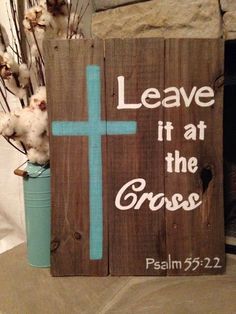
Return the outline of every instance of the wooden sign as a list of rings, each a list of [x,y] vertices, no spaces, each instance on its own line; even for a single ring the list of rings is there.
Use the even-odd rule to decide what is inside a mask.
[[[222,150],[223,76],[223,40],[177,39],[152,39],[136,39],[88,40],[48,41],[45,45],[47,85],[51,135],[52,205],[52,276],[72,275],[193,275],[222,273],[225,269],[223,207]]]

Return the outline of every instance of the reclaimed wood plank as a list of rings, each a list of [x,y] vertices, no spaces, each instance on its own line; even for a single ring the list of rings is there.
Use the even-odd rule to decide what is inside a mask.
[[[127,210],[119,210],[115,203],[117,195],[121,188],[130,181],[136,179],[146,180],[146,187],[141,191],[139,182],[134,183],[133,188],[140,188],[135,193],[130,185],[125,194],[136,193],[138,200],[144,192],[162,193],[164,187],[163,166],[163,143],[157,141],[157,121],[163,119],[163,108],[150,109],[146,108],[118,110],[118,76],[124,76],[125,86],[125,102],[135,104],[140,103],[140,98],[145,89],[152,87],[158,87],[162,92],[164,85],[164,39],[116,39],[105,41],[106,100],[106,110],[107,120],[137,121],[137,131],[135,135],[107,136],[107,174],[106,178],[107,194],[107,202],[109,213],[109,263],[111,275],[165,275],[165,270],[158,270],[153,267],[146,267],[147,258],[159,260],[166,259],[165,252],[165,214],[163,209],[156,212],[150,210],[148,201],[144,202],[140,209],[131,208]],[[125,202],[123,193],[120,204],[127,207],[136,196],[130,196]],[[149,99],[150,103],[154,101]]]
[[[94,220],[94,213],[91,212],[90,169],[90,157],[89,150],[91,146],[88,134],[81,135],[57,134],[51,134],[50,138],[52,181],[52,247],[51,270],[53,276],[76,275],[108,275],[107,223],[106,215],[103,211],[103,228],[101,237],[102,253],[102,259],[94,259],[91,255],[91,238],[95,235],[91,233],[91,215]],[[101,77],[102,118],[105,119],[104,84],[104,59],[103,42],[98,40],[81,40],[71,41],[54,40],[45,42],[45,51],[48,103],[50,130],[55,121],[67,123],[79,122],[86,124],[89,119],[93,119],[94,111],[90,113],[89,100],[93,102],[97,95],[88,95],[88,81],[85,80],[88,75],[88,65],[95,65],[99,68],[101,73],[93,73],[89,80],[92,85],[96,75]],[[95,187],[95,194],[99,189],[101,181]],[[102,139],[103,151],[106,149]],[[87,133],[90,129],[90,125],[87,125]],[[96,90],[99,94],[99,85]]]
[[[165,142],[165,156],[178,150],[180,155],[188,158],[195,156],[198,160],[198,169],[196,173],[171,173],[166,171],[165,178],[165,192],[167,197],[171,197],[175,193],[181,193],[185,199],[192,193],[199,193],[202,203],[199,207],[191,211],[180,209],[176,211],[166,211],[166,236],[167,254],[170,254],[172,260],[182,261],[182,268],[168,268],[168,275],[193,275],[222,273],[225,268],[223,217],[223,184],[222,171],[223,163],[222,150],[223,88],[223,41],[219,40],[170,39],[166,40],[165,59],[165,87],[174,86],[178,88],[184,87],[188,96],[193,87],[211,86],[215,92],[215,105],[208,107],[198,107],[194,99],[189,108],[184,107],[182,97],[181,106],[165,110],[164,116],[166,121],[172,121],[174,126],[172,142]],[[198,137],[196,141],[184,139],[184,126],[191,123],[197,126],[201,120],[206,124],[204,141],[199,139],[199,128]],[[190,259],[190,263],[184,260]]]

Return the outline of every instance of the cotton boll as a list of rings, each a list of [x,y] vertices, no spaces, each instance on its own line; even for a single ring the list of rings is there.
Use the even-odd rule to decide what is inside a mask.
[[[43,135],[42,138],[42,140],[40,144],[37,148],[42,151],[47,152],[49,155],[49,139],[48,135]]]
[[[28,152],[28,157],[30,161],[35,162],[39,164],[43,164],[47,162],[49,159],[49,138],[46,131],[40,135],[36,133],[40,130],[37,127],[36,129],[32,128],[30,132],[28,133],[27,138],[27,144],[31,147]],[[42,124],[41,127],[43,126]]]
[[[55,33],[57,33],[56,24],[55,24],[51,15],[44,7],[39,5],[40,6],[35,6],[31,8],[26,11],[24,20],[23,21],[23,25],[25,29],[25,31],[31,34],[33,39],[33,37],[32,33],[33,31],[37,41],[37,45],[35,45],[31,48],[31,52],[33,57],[37,57],[39,55],[38,48],[42,53],[42,45],[47,29],[54,32]]]
[[[28,84],[30,75],[29,71],[26,65],[27,64],[22,64],[19,66],[15,61],[13,57],[10,53],[6,52],[2,53],[0,53],[0,75],[4,81],[7,88],[16,96],[20,99],[24,98],[26,94],[24,87]]]
[[[16,120],[14,116],[10,113],[1,113],[0,116],[0,134],[7,137],[11,137],[15,134],[15,130]]]
[[[23,24],[26,30],[31,32],[33,27],[36,36],[38,35],[37,33],[41,31],[46,31],[47,28],[55,28],[56,26],[53,19],[52,15],[48,12],[44,6],[40,5],[32,7],[25,12],[25,16],[23,22]]]
[[[13,113],[5,114],[2,113],[0,116],[0,134],[21,142],[24,144],[28,152],[30,161],[35,162],[42,164],[49,160],[49,146],[48,127],[48,123],[47,112],[39,109],[32,109],[28,107],[26,108],[17,110]]]
[[[48,161],[50,156],[49,151],[49,139],[47,135],[43,134],[42,135],[37,137],[37,139],[34,139],[34,143],[33,147],[29,149],[28,153],[28,157],[31,162],[35,162],[39,164],[43,164],[47,162]]]
[[[38,20],[41,16],[43,14],[44,8],[41,7],[43,6],[35,6],[33,7],[32,7],[27,10],[26,10],[23,22],[23,26],[27,29],[25,30],[31,31],[33,26],[34,28],[38,26]]]
[[[13,112],[13,114],[16,118],[15,132],[17,137],[20,137],[24,135],[26,138],[26,135],[31,129],[34,122],[34,112],[27,107],[23,109],[19,109]]]
[[[42,14],[38,20],[38,25],[40,29],[40,27],[44,28],[47,28],[48,26],[52,27],[56,25],[55,24],[51,14],[45,10],[44,11],[43,9]]]
[[[5,65],[0,65],[0,75],[3,80],[9,80],[12,76],[13,72]]]
[[[47,10],[54,16],[59,16],[61,15],[68,16],[68,1],[64,0],[47,0]]]
[[[14,58],[10,53],[6,52],[3,55],[3,61],[7,68],[9,68],[12,72],[13,73],[18,73],[19,71],[19,66],[14,59]]]
[[[31,96],[30,100],[30,104],[29,107],[33,109],[41,109],[42,111],[46,110],[46,104],[47,100],[46,95],[46,87],[44,86],[40,86],[42,87],[39,87],[35,94]]]
[[[14,116],[16,120],[14,130],[14,138],[24,143],[32,162],[36,162],[41,164],[49,159],[49,149],[48,126],[48,120],[47,111],[45,110],[42,111],[39,107],[26,107],[26,108],[18,110],[14,112]],[[40,88],[37,95],[41,97],[39,101],[45,98],[45,93],[44,88]]]
[[[69,13],[68,8],[68,2],[64,0],[48,0],[47,3],[47,8],[48,12],[50,12],[53,17],[53,19],[57,26],[58,31],[57,32],[57,37],[66,38],[67,33],[68,21],[68,17]],[[70,20],[72,20],[73,19],[72,14],[70,16]]]
[[[40,137],[39,135],[36,141],[34,141],[34,145],[32,147],[36,149],[38,152],[42,152],[47,154],[48,156],[49,154],[49,140],[48,136],[44,135],[41,135]]]
[[[29,72],[27,69],[27,65],[23,64],[19,66],[15,61],[12,55],[6,52],[4,53],[0,53],[0,75],[4,80],[6,85],[17,97],[22,98],[25,96],[25,91],[22,90],[21,87],[24,87],[27,82],[28,80],[29,82]],[[20,88],[16,82],[15,77],[17,77],[22,84]]]
[[[19,67],[19,77],[18,77],[20,85],[22,86],[20,87],[24,87],[27,86],[29,82],[30,74],[29,70],[26,64],[21,64]]]
[[[24,136],[26,138],[31,131],[32,133],[32,129],[36,129],[38,128],[37,134],[41,134],[44,130],[46,123],[47,122],[42,122],[38,123],[39,119],[33,110],[28,107],[25,108],[16,110],[10,114],[15,120],[14,128],[15,132],[15,136],[18,137]],[[40,125],[44,124],[41,127],[40,129],[39,126]],[[47,120],[47,116],[43,118]]]
[[[32,148],[28,151],[28,153],[27,155],[30,162],[35,163],[42,165],[48,162],[49,160],[49,152],[41,151],[36,150],[38,149]]]
[[[39,109],[37,109],[31,114],[33,115],[31,121],[32,123],[28,130],[28,139],[30,139],[34,142],[36,143],[36,139],[34,140],[35,137],[38,137],[48,133],[48,118],[46,110],[45,112],[44,112]],[[34,146],[38,145],[40,144],[36,144]]]
[[[40,136],[47,132],[48,126],[48,118],[47,113],[45,110],[44,112],[39,109],[32,109],[28,107],[14,112],[14,115],[17,119],[17,123],[15,128],[16,132],[16,134],[20,136],[25,133],[27,139],[31,139],[35,136]]]
[[[0,75],[4,80],[9,79],[12,75],[13,72],[12,69],[11,69],[9,64],[7,64],[5,56],[6,56],[4,52],[0,52]]]

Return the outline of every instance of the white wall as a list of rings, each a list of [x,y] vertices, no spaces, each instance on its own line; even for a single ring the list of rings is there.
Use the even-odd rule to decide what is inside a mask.
[[[22,178],[16,176],[12,173],[17,167],[23,163],[25,159],[23,155],[10,146],[1,136],[0,139],[0,253],[4,252],[25,241],[24,209],[23,195]],[[7,1],[0,0],[0,23],[5,26],[8,32],[9,27],[5,4]],[[16,100],[12,99],[10,101],[17,104]]]

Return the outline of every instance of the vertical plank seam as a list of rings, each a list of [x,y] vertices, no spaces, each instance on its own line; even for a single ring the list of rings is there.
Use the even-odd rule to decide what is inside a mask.
[[[166,195],[166,179],[165,162],[165,155],[166,147],[165,138],[164,136],[163,145],[163,185],[164,195]],[[166,54],[167,46],[166,48],[167,42],[168,40],[164,38],[163,40],[164,42],[163,46],[164,52],[163,51],[164,59],[164,69],[163,73],[164,79],[163,78],[164,82],[163,86],[165,90],[166,86]],[[165,260],[167,260],[167,254],[168,250],[167,241],[167,226],[166,213],[165,204],[163,209],[164,213],[164,219],[165,227],[164,231],[165,235]],[[162,111],[163,123],[167,122],[166,121],[165,111],[162,105]],[[168,270],[165,271],[165,276],[169,275],[168,274]],[[163,93],[162,96],[163,98]]]
[[[104,71],[103,75],[104,85],[104,94],[103,94],[105,105],[105,116],[106,126],[105,145],[105,152],[106,154],[105,159],[107,164],[108,158],[108,148],[107,129],[107,93],[106,74],[107,69],[106,62],[106,42],[107,41],[103,40],[103,49]],[[110,248],[110,234],[109,221],[109,217],[108,198],[106,190],[104,188],[105,194],[105,204],[104,208],[105,208],[104,212],[106,215],[104,221],[106,221],[106,231],[107,235],[106,239],[107,245],[107,274],[109,277],[110,273],[110,252],[109,254]],[[102,172],[107,176],[107,170],[106,170]],[[105,182],[107,179],[106,177]]]

